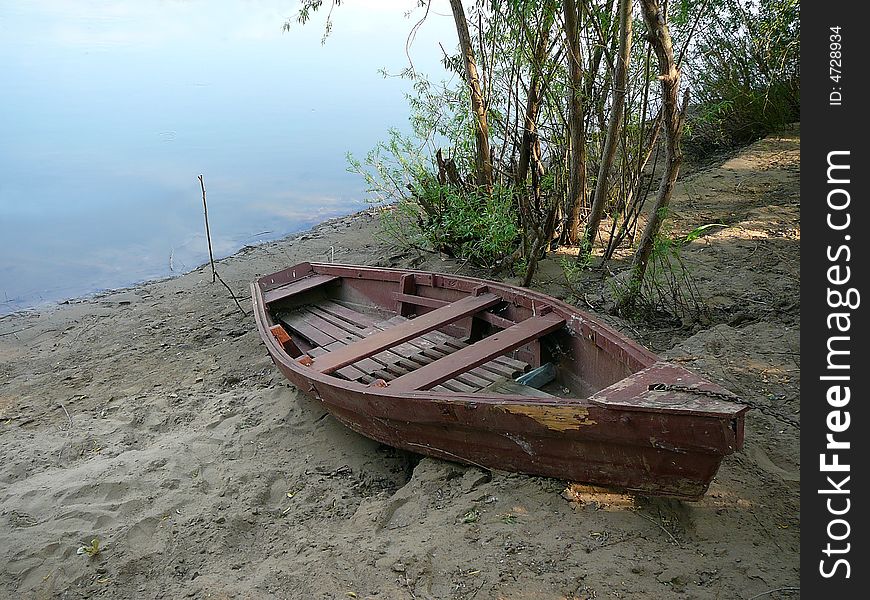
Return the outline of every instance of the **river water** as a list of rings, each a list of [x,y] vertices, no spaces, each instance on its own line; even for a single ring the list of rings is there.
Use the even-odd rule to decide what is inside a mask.
[[[296,0],[231,2],[175,1],[34,0],[0,3],[0,71],[2,78],[0,144],[0,314],[190,270],[207,260],[198,174],[205,175],[214,252],[223,257],[246,245],[274,239],[364,207],[364,181],[346,170],[346,152],[362,157],[392,127],[407,129],[406,80],[382,77],[378,69],[396,72],[406,66],[406,36],[422,13],[405,16],[415,1],[385,0],[345,2],[333,12],[334,28],[325,45],[321,44],[325,14],[316,15],[312,23],[283,32],[282,25],[296,11]],[[438,40],[449,48],[456,44],[448,9],[431,13],[411,48],[415,66],[440,76]]]

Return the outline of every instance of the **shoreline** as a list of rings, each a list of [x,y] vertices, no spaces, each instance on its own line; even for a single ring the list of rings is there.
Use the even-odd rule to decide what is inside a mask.
[[[762,406],[747,415],[744,451],[725,459],[707,495],[695,503],[584,488],[559,480],[495,471],[402,453],[357,435],[329,416],[317,401],[289,384],[270,360],[249,314],[243,317],[223,285],[211,283],[208,263],[186,274],[0,319],[0,597],[176,598],[466,598],[645,597],[737,598],[795,586],[800,582],[800,432],[787,422],[799,419],[799,138],[785,135],[762,140],[718,166],[694,173],[679,183],[674,205],[675,230],[709,222],[729,222],[685,246],[680,254],[715,312],[712,323],[665,329],[608,317],[606,321],[661,355]],[[327,259],[333,247],[336,262],[451,272],[467,267],[433,254],[418,258],[381,240],[374,208],[324,222],[304,232],[244,249],[217,262],[220,273],[245,306],[251,280],[305,260]],[[558,254],[541,262],[534,287],[551,295],[600,305],[608,284],[591,278],[580,291],[567,285]],[[102,551],[92,559],[77,552],[96,538]]]
[[[35,304],[9,312],[0,314],[0,325],[8,318],[27,313],[37,313],[59,306],[84,303],[120,293],[129,292],[146,285],[164,282],[182,277],[209,267],[211,263],[207,261],[182,273],[138,281],[118,288],[109,288],[96,290],[85,294],[57,300],[42,300]],[[333,225],[348,220],[352,220],[377,209],[367,208],[352,213],[330,218],[304,229],[289,233],[279,238],[266,240],[255,244],[246,244],[231,254],[214,260],[216,265],[235,256],[248,253],[252,250],[266,245],[287,243],[314,232],[321,227]]]
[[[26,313],[40,312],[56,306],[85,303],[102,297],[130,291],[146,285],[167,281],[179,278],[207,267],[211,264],[207,260],[184,272],[158,277],[140,280],[120,287],[100,289],[80,295],[56,300],[42,300],[37,303],[9,312],[0,314],[0,324],[7,318]],[[300,230],[292,232],[278,238],[266,240],[259,243],[244,245],[231,254],[214,260],[216,265],[223,261],[265,245],[286,243],[305,236],[323,226],[327,226],[347,220],[352,220],[375,209],[368,208],[327,219]]]

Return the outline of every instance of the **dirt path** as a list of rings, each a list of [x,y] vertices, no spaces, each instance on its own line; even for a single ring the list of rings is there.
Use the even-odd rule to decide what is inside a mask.
[[[609,321],[668,357],[719,382],[758,405],[748,418],[745,450],[726,459],[706,498],[692,503],[593,492],[555,480],[482,470],[394,451],[351,433],[283,380],[269,360],[251,324],[203,268],[184,277],[0,320],[0,596],[31,598],[529,598],[674,598],[749,599],[774,589],[765,599],[792,598],[799,583],[799,432],[790,422],[799,420],[799,138],[793,133],[760,141],[721,165],[695,173],[680,185],[674,228],[686,231],[706,222],[726,223],[683,249],[683,256],[713,309],[713,322],[690,329],[646,329],[608,317]],[[324,259],[333,248],[336,262],[402,266],[411,259],[376,239],[377,223],[370,214],[328,222],[301,236],[241,252],[218,265],[224,278],[245,300],[249,280],[301,260]],[[554,260],[542,266],[538,286],[563,298],[571,295]],[[92,560],[76,550],[96,537],[103,550]],[[460,266],[431,257],[421,268],[455,271]]]

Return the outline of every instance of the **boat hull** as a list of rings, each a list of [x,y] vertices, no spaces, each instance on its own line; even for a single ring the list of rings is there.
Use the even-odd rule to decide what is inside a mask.
[[[385,444],[408,451],[488,468],[520,472],[625,489],[645,494],[693,499],[705,494],[724,457],[742,446],[744,407],[706,396],[688,397],[685,392],[651,391],[662,382],[676,382],[722,395],[724,391],[679,367],[655,360],[653,355],[633,344],[619,346],[620,356],[635,357],[634,372],[584,398],[541,398],[504,394],[471,394],[424,391],[401,392],[385,387],[359,384],[324,375],[290,357],[269,331],[274,323],[264,299],[264,290],[274,283],[252,285],[253,303],[260,333],[271,357],[287,379],[303,392],[317,398],[330,413],[354,431]],[[573,308],[542,296],[566,314],[577,314]],[[511,287],[484,281],[490,290]],[[506,291],[527,296],[527,291],[512,287]],[[613,331],[596,323],[596,333]],[[585,324],[590,316],[582,314]]]

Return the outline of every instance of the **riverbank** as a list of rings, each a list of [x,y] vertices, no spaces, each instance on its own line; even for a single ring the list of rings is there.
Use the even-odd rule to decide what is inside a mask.
[[[760,406],[748,415],[745,450],[726,459],[707,497],[692,503],[593,492],[550,479],[483,470],[394,451],[348,431],[285,381],[269,360],[249,315],[243,315],[207,266],[183,276],[0,320],[0,593],[39,598],[355,598],[747,598],[776,589],[765,598],[787,598],[799,583],[799,431],[789,423],[799,420],[799,134],[792,132],[760,141],[722,164],[700,170],[681,182],[675,202],[675,232],[714,222],[728,224],[689,244],[682,255],[714,311],[710,324],[656,330],[607,316],[606,320],[667,357],[711,378]],[[255,277],[307,259],[467,273],[464,266],[433,254],[416,257],[379,240],[376,213],[369,211],[327,222],[291,238],[246,249],[218,263],[218,271],[248,310],[247,286]],[[535,286],[556,296],[596,306],[606,293],[606,282],[594,283],[580,296],[566,284],[556,257],[543,262]],[[98,538],[101,550],[93,559],[76,550]]]

